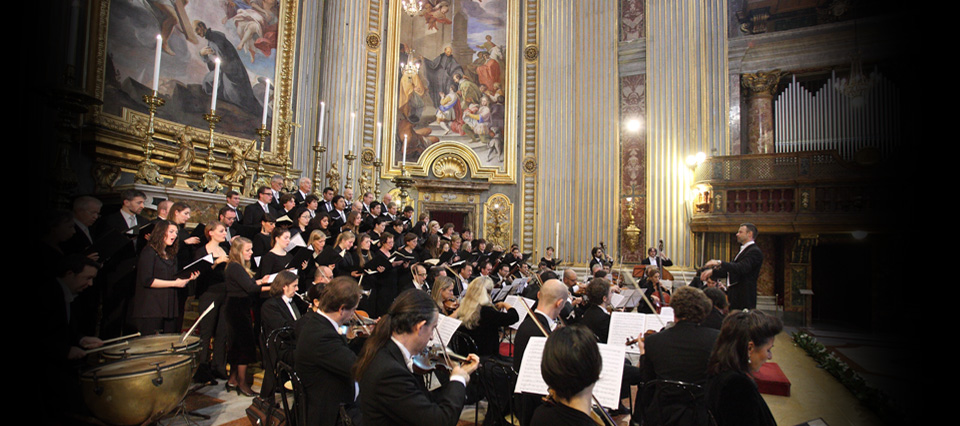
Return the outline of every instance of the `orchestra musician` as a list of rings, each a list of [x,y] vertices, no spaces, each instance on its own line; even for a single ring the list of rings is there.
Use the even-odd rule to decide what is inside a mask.
[[[546,248],[545,256],[540,259],[540,263],[544,265],[548,269],[555,270],[557,265],[556,259],[554,259],[555,249],[551,246]]]
[[[673,325],[659,332],[646,337],[644,343],[644,353],[641,361],[642,371],[642,380],[646,382],[658,379],[681,381],[702,386],[707,382],[707,363],[719,331],[699,325],[712,308],[712,303],[700,290],[684,285],[675,292],[671,305],[674,311],[675,321]],[[708,424],[708,416],[702,404],[694,404],[692,400],[673,398],[668,404],[664,398],[653,398],[653,389],[647,388],[648,393],[637,398],[644,403],[636,405],[635,418],[640,418],[641,414],[651,423],[651,413],[677,420],[679,424]],[[696,393],[695,398],[703,397]]]
[[[454,293],[454,282],[452,278],[448,277],[437,277],[434,282],[432,287],[431,296],[437,305],[440,313],[447,316],[456,317],[456,311],[459,306],[459,300]]]
[[[540,369],[544,381],[549,387],[551,394],[547,402],[537,407],[530,422],[530,426],[596,426],[597,422],[592,416],[593,388],[599,378],[602,367],[602,360],[597,343],[592,332],[580,325],[561,328],[550,334],[544,346]]]
[[[481,277],[471,282],[465,296],[461,301],[457,317],[462,321],[461,330],[472,338],[477,347],[477,354],[482,358],[499,355],[499,332],[501,327],[505,327],[517,322],[519,318],[518,312],[510,305],[505,302],[492,303],[489,296],[495,286],[489,278]]]
[[[308,312],[298,323],[295,369],[303,385],[306,396],[306,424],[310,425],[333,426],[337,423],[342,403],[347,414],[355,424],[360,424],[359,407],[356,402],[357,388],[350,369],[356,361],[357,357],[348,347],[346,339],[338,331],[346,322],[354,317],[362,294],[356,281],[346,276],[342,276],[334,279],[325,285],[317,303],[319,309],[315,312]]]
[[[479,365],[479,357],[475,354],[468,354],[465,364],[455,364],[451,369],[449,382],[431,392],[426,389],[422,378],[414,374],[411,365],[413,356],[422,352],[433,335],[437,325],[439,316],[436,304],[424,291],[408,290],[398,296],[385,315],[381,317],[372,335],[366,342],[354,367],[354,377],[358,379],[361,393],[360,404],[364,426],[430,425],[441,426],[452,426],[457,424],[464,404],[466,387],[470,377]]]
[[[538,293],[537,306],[533,312],[528,314],[519,326],[514,339],[514,354],[513,363],[515,371],[520,371],[523,357],[523,353],[530,338],[536,336],[545,336],[540,330],[545,329],[549,335],[559,324],[559,314],[567,299],[568,295],[567,289],[559,280],[551,279],[544,282]],[[540,395],[524,394],[520,396],[518,403],[519,419],[522,426],[529,425],[534,412],[541,402]]]
[[[644,290],[645,295],[649,298],[655,310],[659,313],[661,307],[670,305],[670,294],[668,290],[663,287],[660,281],[660,271],[655,267],[651,267],[646,268],[645,273],[648,279],[641,286]],[[650,313],[650,307],[644,303],[638,306],[638,311],[644,313]]]

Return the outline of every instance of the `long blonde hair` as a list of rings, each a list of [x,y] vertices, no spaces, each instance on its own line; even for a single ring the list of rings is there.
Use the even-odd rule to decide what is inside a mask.
[[[494,285],[493,281],[488,277],[481,276],[475,279],[469,284],[465,295],[458,310],[458,317],[467,329],[473,329],[478,325],[480,317],[480,311],[483,306],[493,306],[488,293],[493,289]]]
[[[230,252],[228,256],[228,263],[239,263],[251,277],[254,276],[254,272],[250,269],[250,260],[243,260],[243,252],[248,245],[252,246],[252,241],[244,237],[236,237],[231,246]]]

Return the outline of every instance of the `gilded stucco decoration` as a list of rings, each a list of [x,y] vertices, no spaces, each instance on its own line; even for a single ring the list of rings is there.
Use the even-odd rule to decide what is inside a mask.
[[[375,50],[379,48],[381,42],[381,38],[379,34],[374,32],[369,32],[366,37],[366,44],[368,49]]]
[[[525,173],[534,173],[537,169],[537,165],[536,160],[532,157],[525,157],[523,164],[523,169]]]
[[[780,79],[784,73],[781,70],[777,69],[769,72],[759,71],[755,73],[742,75],[742,86],[747,89],[749,95],[756,95],[775,96],[778,85]]]
[[[537,61],[539,54],[539,49],[537,45],[527,45],[524,50],[524,58],[528,61]]]
[[[433,163],[432,169],[435,176],[440,179],[448,177],[459,179],[466,177],[468,168],[466,163],[459,155],[449,154],[438,157]]]
[[[507,196],[501,193],[497,193],[489,197],[483,207],[484,227],[484,236],[488,243],[497,244],[507,249],[513,241],[513,227],[512,222],[514,205]]]
[[[363,165],[368,166],[372,165],[375,158],[375,154],[373,149],[367,148],[363,148],[360,158]]]

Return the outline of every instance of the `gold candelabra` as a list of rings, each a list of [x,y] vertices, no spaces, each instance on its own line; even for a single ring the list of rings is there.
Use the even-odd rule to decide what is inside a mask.
[[[207,164],[207,170],[203,175],[199,187],[202,191],[209,192],[219,192],[223,187],[219,181],[221,179],[213,172],[212,168],[214,160],[214,150],[215,146],[214,139],[214,132],[216,124],[221,120],[220,116],[215,113],[215,110],[211,110],[210,113],[203,114],[203,119],[208,122],[209,126],[208,141]]]
[[[255,182],[251,191],[255,191],[262,186],[269,186],[269,181],[265,175],[264,176],[265,171],[263,167],[263,156],[266,139],[270,136],[271,132],[265,125],[261,125],[256,131],[259,137],[260,143],[260,147],[258,155],[257,169]]]
[[[401,202],[400,206],[401,208],[407,205],[407,199],[409,195],[407,188],[412,186],[414,182],[406,168],[405,165],[401,165],[401,173],[399,176],[395,176],[392,181],[396,187],[400,189],[400,196]]]
[[[326,152],[327,148],[319,144],[319,139],[315,144],[313,148],[315,153],[315,166],[313,180],[313,184],[314,192],[316,192],[323,188],[322,182],[321,167],[321,155]]]
[[[374,160],[373,164],[375,168],[374,181],[374,189],[375,199],[380,200],[381,193],[380,188],[380,175],[383,162],[378,158]]]
[[[626,197],[626,204],[628,216],[628,225],[624,228],[623,235],[624,245],[627,250],[631,252],[635,252],[639,249],[640,233],[640,229],[635,225],[634,206],[632,197]]]
[[[153,91],[150,95],[143,95],[143,100],[147,104],[149,111],[149,116],[146,130],[144,136],[144,158],[138,165],[138,170],[135,179],[137,183],[154,184],[158,184],[162,182],[162,178],[159,172],[159,168],[157,164],[151,161],[154,147],[153,138],[154,132],[154,125],[157,108],[164,105],[165,101],[159,97],[157,91]]]
[[[353,152],[353,150],[349,150],[347,154],[343,157],[347,160],[346,179],[344,187],[346,189],[352,189],[353,173],[353,162],[357,157]]]

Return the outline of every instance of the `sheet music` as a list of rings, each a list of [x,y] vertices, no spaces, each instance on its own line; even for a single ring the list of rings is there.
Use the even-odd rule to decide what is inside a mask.
[[[285,251],[289,253],[292,250],[297,247],[306,247],[306,243],[303,239],[302,234],[298,232],[294,237],[290,239],[290,241],[285,249]]]
[[[599,379],[595,385],[592,393],[603,406],[612,409],[619,407],[620,399],[620,392],[624,363],[625,351],[626,347],[624,345],[604,344],[598,344],[603,364]]]
[[[612,293],[611,296],[610,301],[611,305],[615,308],[622,308],[624,303],[628,300],[627,298],[620,294],[616,293]]]
[[[521,296],[509,295],[504,301],[508,304],[512,306],[517,311],[520,319],[509,327],[515,330],[518,329],[519,325],[521,324],[528,313],[527,309],[523,307],[523,305],[520,301],[520,298],[527,302],[527,306],[532,309],[532,307],[535,301],[530,299],[525,298]]]
[[[491,296],[491,300],[496,303],[504,300],[504,296],[510,294],[512,290],[516,287],[517,283],[515,280],[514,283],[506,285],[500,288],[493,289]]]
[[[639,347],[635,344],[628,347],[622,344],[628,339],[636,338],[644,329],[647,317],[643,314],[634,312],[612,312],[611,317],[607,340],[609,344],[618,344],[624,347],[627,353],[639,354]]]
[[[449,317],[445,315],[439,315],[439,319],[437,327],[437,331],[439,332],[444,348],[448,345],[452,336],[458,329],[462,322],[461,320]],[[437,343],[436,335],[435,333],[427,344],[431,346]],[[465,356],[469,354],[461,354]]]
[[[540,368],[543,351],[547,337],[539,336],[530,337],[524,352],[515,388],[514,393],[526,392],[541,395],[546,395],[548,390],[548,386],[543,380]]]
[[[665,323],[674,321],[674,312],[672,308],[673,307],[666,306],[668,307],[662,307],[659,315],[664,322]]]
[[[602,405],[609,408],[615,408],[619,406],[619,398],[624,359],[624,347],[620,346],[604,344],[598,344],[603,365],[598,382],[594,386],[593,394]],[[540,336],[530,338],[524,351],[523,357],[514,392],[519,393],[524,392],[542,395],[546,395],[549,387],[543,380],[540,367],[544,348],[547,338]]]
[[[266,283],[272,283],[280,272],[284,272],[282,271],[263,277],[266,278]],[[290,268],[285,271],[291,272],[297,275],[299,271],[295,268]]]

